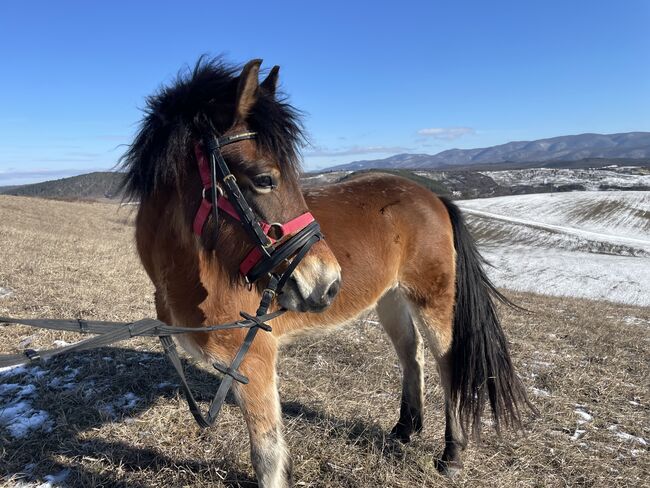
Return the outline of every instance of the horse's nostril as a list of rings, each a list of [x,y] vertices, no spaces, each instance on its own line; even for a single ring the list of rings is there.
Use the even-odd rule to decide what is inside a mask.
[[[335,298],[338,293],[340,289],[340,280],[336,279],[330,286],[326,293],[326,297],[329,302],[330,302]]]

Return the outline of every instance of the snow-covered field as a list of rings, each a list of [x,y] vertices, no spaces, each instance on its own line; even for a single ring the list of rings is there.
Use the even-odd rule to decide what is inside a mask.
[[[578,184],[584,186],[586,190],[599,190],[601,186],[610,186],[624,188],[628,188],[636,186],[650,186],[650,173],[644,168],[626,166],[622,167],[613,166],[604,168],[572,169],[537,168],[515,170],[491,171],[482,171],[481,173],[492,178],[498,184],[504,186],[529,185],[529,186]]]
[[[323,185],[329,184],[337,181],[349,174],[353,171],[333,171],[329,172],[317,174],[310,174],[304,175],[301,179],[301,183],[303,187],[307,187]]]
[[[498,286],[523,291],[537,292],[551,295],[583,297],[644,306],[650,306],[650,192],[573,192],[512,196],[462,201],[457,202],[465,212],[483,254],[494,267],[488,271]]]

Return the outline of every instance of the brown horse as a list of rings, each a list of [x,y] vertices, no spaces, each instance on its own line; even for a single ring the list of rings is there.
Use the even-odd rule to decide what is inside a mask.
[[[303,139],[296,111],[276,94],[278,67],[274,67],[261,85],[258,80],[260,60],[251,61],[240,72],[222,62],[201,60],[193,71],[148,99],[148,110],[135,141],[125,155],[126,187],[131,196],[140,200],[136,226],[137,247],[144,266],[154,284],[158,318],[169,324],[197,327],[237,320],[239,311],[255,311],[264,282],[250,288],[239,275],[238,266],[254,245],[238,221],[228,217],[208,219],[201,237],[192,232],[193,221],[202,201],[202,182],[194,147],[206,132],[221,136],[255,130],[258,136],[223,147],[223,157],[238,182],[247,202],[262,222],[286,222],[310,210],[322,228],[325,239],[315,244],[302,260],[273,306],[290,310],[272,323],[274,332],[259,334],[239,370],[250,378],[250,384],[235,386],[235,397],[249,428],[252,462],[261,487],[284,487],[291,483],[291,465],[283,435],[275,365],[279,343],[308,329],[319,329],[349,322],[374,308],[395,347],[404,372],[400,415],[391,435],[405,443],[423,427],[423,365],[421,329],[436,360],[446,396],[446,445],[438,466],[449,475],[461,467],[460,453],[469,435],[478,433],[485,402],[490,402],[496,427],[519,426],[522,406],[529,405],[524,389],[511,364],[507,343],[495,311],[494,298],[505,300],[494,288],[481,268],[483,263],[455,205],[408,180],[388,175],[361,176],[343,183],[300,192],[298,149]],[[244,339],[242,329],[187,336],[181,343],[188,352],[203,359],[229,363]]]

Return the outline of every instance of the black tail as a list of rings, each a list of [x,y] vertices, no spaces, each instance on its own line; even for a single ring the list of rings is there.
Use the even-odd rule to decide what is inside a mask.
[[[490,281],[482,267],[487,263],[478,251],[475,243],[467,228],[460,210],[455,204],[445,198],[441,198],[447,209],[451,220],[457,257],[456,278],[456,298],[452,347],[452,374],[451,397],[452,405],[458,405],[460,422],[465,434],[469,431],[477,439],[480,434],[481,418],[486,402],[490,404],[497,433],[503,427],[521,428],[521,411],[525,406],[536,412],[535,408],[528,400],[524,386],[515,372],[509,354],[507,342],[496,311],[495,299],[509,305],[513,305]]]

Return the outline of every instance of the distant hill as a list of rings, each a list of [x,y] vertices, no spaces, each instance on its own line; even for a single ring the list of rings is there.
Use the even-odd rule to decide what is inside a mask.
[[[0,194],[48,198],[92,200],[107,199],[120,199],[121,195],[118,190],[123,177],[122,173],[114,172],[95,172],[77,176],[15,187],[8,187],[0,188]]]
[[[503,195],[580,190],[590,189],[595,190],[649,190],[650,159],[627,159],[589,158],[570,161],[558,160],[542,162],[498,162],[494,163],[476,162],[472,164],[443,165],[439,168],[415,167],[405,164],[403,169],[389,164],[377,166],[371,164],[352,172],[348,167],[355,164],[343,165],[343,169],[329,170],[304,174],[301,179],[302,187],[306,188],[339,182],[370,171],[386,172],[409,178],[438,194],[462,198],[478,198]],[[77,176],[28,185],[0,187],[0,194],[68,200],[121,200],[123,196],[119,190],[124,174],[117,172],[96,172]],[[512,174],[524,175],[501,184],[492,179],[498,171]],[[542,169],[535,174],[543,181],[528,182],[530,168]],[[589,177],[585,178],[581,168],[599,168],[588,171]],[[383,160],[365,162],[372,163],[396,160],[399,156]],[[558,168],[568,168],[565,172]],[[619,178],[619,173],[626,175]]]
[[[485,148],[469,149],[453,149],[444,151],[434,155],[424,154],[400,154],[383,159],[357,161],[328,168],[332,170],[356,170],[374,168],[413,169],[439,169],[505,163],[518,165],[560,162],[567,163],[598,159],[608,162],[613,159],[644,160],[650,159],[650,132],[632,132],[615,134],[586,134],[563,136],[533,141],[518,141]]]

